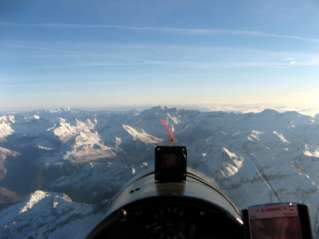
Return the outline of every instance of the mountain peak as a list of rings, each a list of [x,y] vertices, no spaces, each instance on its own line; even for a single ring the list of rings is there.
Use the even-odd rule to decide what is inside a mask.
[[[40,201],[49,196],[49,194],[43,191],[39,190],[36,191],[30,195],[28,202],[25,205],[20,211],[20,213],[24,213],[28,211],[29,209],[33,209],[31,208]]]
[[[279,112],[273,109],[264,109],[261,113],[261,114],[268,115],[272,115],[272,116],[280,114],[279,113]]]

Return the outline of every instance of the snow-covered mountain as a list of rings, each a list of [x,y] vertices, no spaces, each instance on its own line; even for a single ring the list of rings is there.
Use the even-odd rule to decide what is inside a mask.
[[[7,170],[6,171],[5,160],[9,157],[14,157],[18,155],[18,153],[14,151],[4,148],[0,146],[0,179],[3,179],[5,177]]]
[[[43,191],[37,190],[24,200],[12,206],[1,211],[0,224],[0,234],[3,239],[19,238],[23,239],[32,238],[83,238],[83,236],[89,233],[99,221],[103,219],[103,211],[97,212],[93,206],[81,203],[74,203],[66,194],[52,193],[48,193]]]
[[[11,126],[11,125],[15,123],[15,117],[12,115],[8,115],[0,117],[0,141],[4,140],[7,137],[13,133],[14,131]]]
[[[19,196],[6,200],[6,209],[0,210],[0,235],[4,235],[8,238],[60,238],[75,229],[71,226],[87,224],[82,231],[75,230],[75,238],[83,238],[84,234],[99,220],[104,212],[101,203],[111,198],[125,182],[135,175],[153,166],[153,150],[155,145],[167,143],[167,133],[159,121],[166,118],[174,129],[178,143],[188,146],[189,164],[214,179],[235,203],[241,208],[260,203],[284,201],[298,201],[310,205],[312,223],[315,233],[319,227],[319,116],[313,117],[293,112],[279,112],[272,110],[265,110],[259,113],[204,112],[162,107],[155,107],[144,111],[108,112],[94,112],[75,110],[37,111],[0,116],[0,187]],[[18,197],[20,202],[16,203]]]

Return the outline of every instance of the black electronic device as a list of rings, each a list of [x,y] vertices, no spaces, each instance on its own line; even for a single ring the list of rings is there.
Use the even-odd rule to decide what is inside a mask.
[[[254,206],[247,209],[243,211],[243,217],[245,228],[245,238],[248,239],[312,239],[311,229],[308,210],[307,206],[305,205],[294,203],[278,203],[276,204],[269,204]]]
[[[155,180],[159,182],[174,182],[185,181],[186,177],[187,165],[187,150],[185,146],[157,146],[155,149]]]

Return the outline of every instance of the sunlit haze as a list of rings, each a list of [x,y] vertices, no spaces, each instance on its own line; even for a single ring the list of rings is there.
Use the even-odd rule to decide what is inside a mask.
[[[319,99],[318,93],[319,85],[319,2],[314,0],[252,1],[194,1],[188,0],[142,1],[90,1],[86,0],[68,1],[61,0],[51,1],[12,1],[0,1],[0,110],[58,107],[77,107],[94,108],[116,106],[171,105],[203,105],[209,107],[235,106],[242,107],[284,107],[316,110]]]

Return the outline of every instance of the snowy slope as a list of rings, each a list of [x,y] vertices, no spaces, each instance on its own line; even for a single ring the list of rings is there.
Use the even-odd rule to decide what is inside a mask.
[[[70,151],[67,152],[63,158],[67,160],[72,159],[78,162],[90,161],[103,158],[113,158],[117,155],[112,151],[112,148],[104,144],[103,143],[100,137],[97,132],[93,132],[89,131],[90,132],[80,132],[80,134],[75,138],[75,142]]]
[[[5,165],[6,159],[9,157],[15,157],[19,154],[17,152],[4,148],[0,146],[0,180],[4,178],[6,174],[7,171]]]
[[[7,138],[9,136],[14,133],[14,129],[13,131],[12,124],[16,123],[15,122],[15,117],[12,115],[6,115],[8,116],[4,116],[0,117],[0,142]]]
[[[86,120],[86,122],[81,121],[77,119],[76,120],[76,124],[74,125],[72,125],[63,118],[60,118],[59,124],[60,125],[53,130],[53,131],[56,136],[63,142],[65,142],[72,138],[73,137],[81,133],[82,132],[90,132],[91,129],[94,129],[96,122],[93,122],[89,119]]]
[[[221,169],[222,176],[229,177],[236,175],[238,173],[244,162],[244,159],[240,157],[235,153],[230,151],[228,148],[224,147],[223,148],[223,153],[225,154],[226,158],[225,162],[223,164],[223,169]]]
[[[0,161],[3,160],[4,160],[8,157],[11,156],[17,156],[18,154],[17,152],[1,147],[0,148]]]
[[[21,239],[34,238],[84,238],[103,217],[103,213],[96,214],[93,207],[87,204],[75,203],[67,196],[63,194],[54,193],[50,193],[38,190],[33,193],[21,202],[1,211],[0,224],[0,234],[2,239],[21,238]]]
[[[73,125],[63,118],[60,118],[58,126],[48,130],[52,130],[55,135],[64,143],[65,143],[73,138],[74,142],[70,149],[65,153],[63,158],[66,160],[72,160],[80,162],[90,161],[103,158],[112,158],[116,156],[115,152],[112,151],[112,148],[104,144],[99,134],[96,130],[96,126],[97,122],[96,117],[94,120],[88,119],[84,121],[79,120],[75,118],[75,124]]]
[[[129,125],[123,125],[122,127],[132,136],[133,140],[139,140],[144,143],[147,144],[158,144],[162,142],[163,140],[147,133],[142,129],[141,131],[138,130]]]

